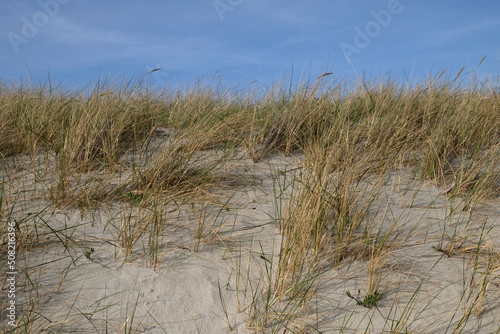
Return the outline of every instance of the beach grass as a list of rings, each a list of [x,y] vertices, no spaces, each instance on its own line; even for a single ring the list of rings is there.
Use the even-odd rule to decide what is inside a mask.
[[[472,329],[483,333],[480,318],[492,313],[499,297],[500,247],[495,217],[485,210],[500,203],[500,108],[498,85],[430,77],[426,81],[404,84],[389,80],[342,82],[329,72],[308,83],[291,89],[286,83],[262,90],[242,90],[197,84],[189,88],[154,91],[142,83],[103,81],[79,91],[69,91],[60,86],[4,83],[0,84],[0,157],[1,165],[0,210],[2,253],[7,258],[8,237],[7,222],[14,221],[19,284],[24,299],[15,326],[5,327],[8,333],[27,333],[50,329],[61,333],[78,327],[81,320],[98,333],[104,328],[122,333],[139,333],[151,311],[138,315],[139,297],[123,310],[124,318],[107,319],[112,304],[95,308],[91,315],[78,310],[71,300],[50,319],[41,311],[64,285],[69,273],[86,260],[99,262],[99,243],[112,248],[115,263],[139,263],[159,272],[173,249],[188,249],[193,255],[216,246],[232,256],[238,314],[246,313],[248,330],[257,332],[286,333],[335,331],[344,333],[371,332],[377,322],[384,333],[465,332]],[[270,194],[267,201],[275,210],[267,214],[280,243],[270,246],[254,238],[243,245],[236,235],[246,229],[239,227],[238,209],[233,207],[237,191],[254,187]],[[446,304],[446,316],[426,323],[420,319],[429,314],[438,295],[449,293],[446,287],[432,286],[436,270],[450,259],[463,264],[461,297]],[[105,220],[101,235],[88,235],[89,223],[63,220],[64,212],[72,212]],[[435,210],[438,201],[446,201],[432,223],[415,224],[408,214],[414,210]],[[216,290],[226,328],[233,330],[230,302],[217,278]],[[242,176],[246,170],[268,164],[271,186],[263,186],[265,181]],[[298,164],[280,169],[270,163],[275,156],[296,157]],[[324,297],[333,276],[347,283],[332,297]],[[420,270],[411,255],[428,253],[431,265]],[[60,272],[47,291],[39,287],[49,279],[48,267]],[[427,203],[422,204],[418,194],[434,188]],[[408,270],[396,269],[406,255]],[[342,306],[332,310],[331,299],[337,298]],[[488,326],[500,331],[499,318]],[[156,329],[169,327],[155,318]],[[398,284],[387,284],[389,277],[401,279]],[[189,235],[175,235],[180,228],[189,231]],[[41,261],[40,251],[53,255]],[[6,311],[1,318],[6,325]]]

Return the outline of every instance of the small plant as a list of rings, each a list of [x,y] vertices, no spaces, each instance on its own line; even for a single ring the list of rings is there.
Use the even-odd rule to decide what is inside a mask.
[[[91,248],[85,251],[85,257],[90,260],[93,261],[93,258],[92,260],[91,256],[95,251],[95,249],[91,247]]]
[[[130,191],[132,192],[127,192],[125,195],[126,199],[135,204],[135,205],[139,205],[141,202],[145,197],[145,193],[134,191]]]
[[[350,298],[356,301],[357,305],[359,305],[368,308],[376,307],[379,300],[383,298],[383,294],[376,291],[372,294],[369,294],[362,299],[358,296],[362,295],[360,290],[358,290],[358,295],[357,297],[352,296],[352,295],[349,290],[347,292],[346,290],[346,295]]]

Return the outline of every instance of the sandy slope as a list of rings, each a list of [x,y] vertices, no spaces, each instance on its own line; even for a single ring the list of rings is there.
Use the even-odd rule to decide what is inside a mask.
[[[24,269],[32,281],[23,281],[22,292],[18,300],[34,320],[32,327],[36,332],[129,333],[247,333],[252,295],[260,282],[265,282],[266,263],[277,261],[281,236],[273,218],[280,202],[284,206],[289,194],[277,194],[275,185],[280,174],[300,165],[301,158],[275,155],[256,163],[241,157],[224,171],[245,177],[241,185],[223,188],[192,205],[185,205],[176,211],[173,203],[166,204],[160,241],[158,267],[154,268],[148,258],[147,235],[135,245],[135,251],[126,261],[123,248],[117,239],[118,228],[126,215],[140,215],[137,207],[130,203],[116,202],[81,212],[74,208],[55,209],[45,197],[48,184],[35,184],[31,168],[8,168],[2,171],[9,205],[14,205],[12,218],[20,221],[37,220],[40,226],[48,226],[59,231],[60,239],[51,234],[41,237],[42,245],[18,257],[20,273]],[[392,223],[397,225],[395,236],[402,242],[387,255],[379,289],[385,293],[377,309],[363,308],[346,296],[347,289],[353,293],[366,288],[366,261],[358,261],[340,266],[327,266],[317,281],[318,293],[309,306],[309,315],[297,318],[290,326],[290,330],[337,333],[342,327],[345,332],[388,332],[405,311],[408,315],[408,325],[414,332],[441,333],[459,323],[467,301],[472,272],[471,265],[472,252],[449,258],[432,248],[443,240],[443,234],[461,233],[477,239],[485,223],[488,233],[484,241],[499,247],[500,209],[498,200],[485,204],[466,227],[466,212],[459,209],[450,216],[450,209],[454,204],[435,185],[415,179],[410,170],[402,170],[389,177],[374,206],[373,220],[383,222],[382,230]],[[487,293],[480,317],[469,320],[464,332],[493,333],[500,327],[500,274],[498,270],[491,274]],[[202,242],[193,237],[201,216],[207,223]],[[251,282],[245,291],[245,280],[236,281],[237,272]],[[232,332],[229,328],[222,301],[224,302]]]

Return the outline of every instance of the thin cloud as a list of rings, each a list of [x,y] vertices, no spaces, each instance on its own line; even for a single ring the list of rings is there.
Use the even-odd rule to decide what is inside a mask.
[[[120,32],[111,30],[105,30],[82,25],[64,17],[56,17],[52,26],[46,31],[46,37],[62,44],[81,45],[91,45],[102,44],[113,45],[118,44],[122,45],[126,44],[133,45],[137,43],[136,37],[124,34]]]

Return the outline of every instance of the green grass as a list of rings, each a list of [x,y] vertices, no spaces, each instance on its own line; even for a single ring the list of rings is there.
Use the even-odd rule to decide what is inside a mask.
[[[361,291],[359,289],[358,292],[358,297],[354,297],[350,292],[351,291],[346,291],[346,295],[350,298],[356,301],[356,304],[367,308],[371,308],[377,306],[377,302],[383,297],[383,294],[376,291],[372,294],[367,294],[362,300],[359,296],[361,295]]]

